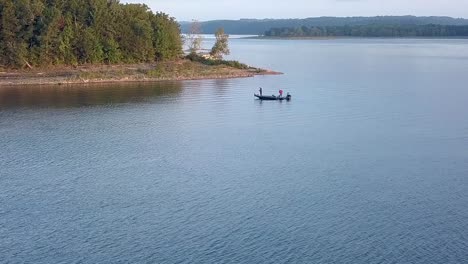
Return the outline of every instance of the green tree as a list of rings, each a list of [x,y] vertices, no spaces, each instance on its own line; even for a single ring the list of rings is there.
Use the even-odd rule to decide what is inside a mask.
[[[151,19],[153,30],[153,45],[155,52],[155,60],[175,59],[181,56],[183,52],[182,49],[182,42],[179,24],[175,20],[174,18],[170,18],[167,14],[161,13],[157,13],[151,17]]]
[[[76,46],[76,51],[77,57],[80,63],[80,64],[91,63],[99,63],[103,61],[104,55],[103,49],[101,44],[94,31],[92,28],[83,28],[78,31],[79,35],[77,39]]]
[[[219,28],[215,34],[216,40],[216,41],[214,45],[211,50],[210,55],[217,59],[222,59],[224,54],[225,55],[229,55],[230,54],[230,50],[228,44],[229,39],[229,35],[225,34],[224,29],[220,28],[220,30]]]
[[[0,60],[3,65],[13,67],[21,67],[26,64],[27,46],[22,37],[21,27],[21,21],[17,17],[16,11],[17,10],[13,2],[9,0],[3,0],[0,2],[1,8],[1,26],[0,37],[1,41],[0,46],[1,60]]]
[[[54,64],[61,64],[65,63],[60,59],[60,35],[65,26],[65,21],[61,14],[60,9],[53,7],[51,7],[46,9],[44,13],[43,24],[38,30],[39,37],[40,43],[40,53],[39,57],[40,59],[40,63],[47,65]]]
[[[145,5],[133,4],[122,5],[121,22],[118,28],[119,44],[122,51],[125,62],[143,62],[152,60],[154,56],[152,27],[149,18],[149,8]]]
[[[108,38],[110,39],[104,39],[103,43],[103,58],[105,63],[108,63],[113,64],[121,62],[123,57],[122,53],[121,53],[119,45],[117,41],[113,38]]]

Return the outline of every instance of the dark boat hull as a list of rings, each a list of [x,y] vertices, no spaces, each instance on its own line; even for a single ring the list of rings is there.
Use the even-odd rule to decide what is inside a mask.
[[[261,100],[274,101],[278,100],[280,101],[285,100],[289,101],[291,98],[291,96],[289,95],[285,97],[274,96],[274,95],[269,96],[254,94],[255,97]]]

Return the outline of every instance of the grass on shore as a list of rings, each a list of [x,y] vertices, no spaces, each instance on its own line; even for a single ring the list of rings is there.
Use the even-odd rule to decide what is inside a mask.
[[[159,62],[151,64],[147,64],[133,65],[133,67],[109,71],[108,69],[99,70],[97,71],[81,72],[79,77],[83,79],[93,79],[102,78],[107,79],[126,78],[130,78],[138,80],[151,79],[172,80],[189,79],[212,78],[237,77],[245,77],[268,72],[266,70],[250,67],[237,61],[209,60],[204,59],[200,60],[182,59],[177,61],[173,61]]]

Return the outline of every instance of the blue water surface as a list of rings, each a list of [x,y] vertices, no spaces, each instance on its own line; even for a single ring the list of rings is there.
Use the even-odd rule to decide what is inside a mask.
[[[232,39],[230,58],[279,71],[285,75],[237,79],[92,86],[30,87],[0,87],[0,263],[422,263],[467,263],[468,252],[468,40],[341,39],[331,40],[274,40]],[[253,94],[261,86],[266,94],[276,94],[280,88],[293,95],[292,102],[262,102],[254,99]]]

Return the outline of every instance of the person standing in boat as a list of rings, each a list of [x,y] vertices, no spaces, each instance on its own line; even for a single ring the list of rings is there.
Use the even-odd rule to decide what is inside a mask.
[[[283,95],[283,91],[281,88],[279,91],[279,97],[281,98]]]
[[[260,87],[259,90],[260,96],[262,96],[262,87]]]

